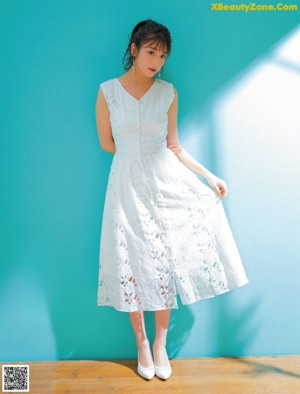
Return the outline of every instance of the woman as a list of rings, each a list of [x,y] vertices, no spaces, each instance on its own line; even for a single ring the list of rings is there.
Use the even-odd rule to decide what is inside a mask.
[[[183,304],[190,304],[198,300],[215,296],[241,286],[248,282],[221,200],[228,192],[225,182],[213,174],[190,156],[180,145],[177,127],[178,97],[177,91],[171,83],[161,79],[161,71],[171,51],[171,38],[168,28],[150,19],[137,23],[132,32],[124,59],[127,55],[126,74],[100,83],[96,105],[97,127],[101,146],[105,151],[114,153],[107,186],[102,224],[99,259],[99,280],[97,305],[109,305],[120,311],[129,312],[138,347],[138,373],[149,380],[155,375],[165,380],[173,373],[166,350],[166,340],[171,309],[178,308],[176,296],[178,290]],[[154,363],[144,324],[144,311],[155,311],[156,335],[153,345]],[[205,177],[211,187],[207,186],[197,177],[196,173]],[[153,76],[158,72],[159,78]]]

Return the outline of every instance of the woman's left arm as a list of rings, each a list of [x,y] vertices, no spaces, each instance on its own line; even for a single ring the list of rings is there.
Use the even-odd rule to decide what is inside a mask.
[[[168,112],[168,126],[167,143],[167,147],[177,156],[178,160],[182,162],[188,168],[206,178],[208,182],[215,191],[219,196],[224,197],[227,195],[228,191],[226,184],[224,181],[216,176],[192,157],[180,144],[179,140],[177,123],[178,113],[178,96],[177,91],[174,87],[174,98]]]

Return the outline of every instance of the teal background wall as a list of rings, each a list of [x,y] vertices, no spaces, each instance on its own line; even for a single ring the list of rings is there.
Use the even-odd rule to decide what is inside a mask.
[[[121,63],[131,30],[141,19],[152,18],[170,28],[173,40],[172,52],[164,68],[162,78],[173,83],[179,93],[179,132],[182,145],[204,165],[226,181],[229,191],[223,202],[250,281],[246,286],[213,298],[184,307],[179,300],[179,310],[172,310],[168,340],[169,357],[193,357],[300,354],[300,317],[298,308],[300,267],[299,260],[299,166],[300,38],[299,11],[273,12],[214,12],[208,0],[98,1],[38,1],[4,0],[0,4],[1,58],[1,144],[0,148],[1,196],[0,361],[137,358],[137,351],[128,313],[119,312],[110,307],[96,307],[99,244],[104,198],[112,155],[101,150],[96,130],[95,105],[99,83],[124,73]],[[146,325],[150,342],[154,336],[154,312],[146,312]]]

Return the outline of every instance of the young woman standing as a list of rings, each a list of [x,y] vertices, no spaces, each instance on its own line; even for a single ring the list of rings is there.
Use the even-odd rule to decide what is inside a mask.
[[[124,59],[127,55],[126,74],[100,83],[96,105],[96,118],[100,144],[103,149],[114,154],[109,175],[103,214],[99,258],[98,306],[111,306],[120,311],[129,312],[138,347],[138,373],[149,380],[155,375],[165,380],[173,373],[166,350],[168,329],[171,309],[177,308],[177,291],[183,304],[190,304],[202,299],[213,297],[249,283],[228,222],[221,199],[225,197],[228,191],[225,182],[210,172],[193,158],[180,144],[177,126],[178,94],[173,84],[161,79],[161,71],[171,51],[171,37],[168,28],[148,18],[133,28]],[[155,311],[156,334],[153,346],[153,358],[145,327],[144,311]],[[204,176],[211,187],[204,184],[195,174]],[[153,77],[158,72],[158,78]]]

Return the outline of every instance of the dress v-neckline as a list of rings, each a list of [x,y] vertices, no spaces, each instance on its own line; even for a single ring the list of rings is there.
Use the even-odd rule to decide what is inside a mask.
[[[150,87],[144,94],[140,99],[135,98],[135,97],[128,92],[123,86],[121,82],[120,82],[118,78],[115,78],[117,82],[123,91],[130,97],[137,102],[139,102],[151,91],[155,84],[157,80],[155,77],[154,81]]]

